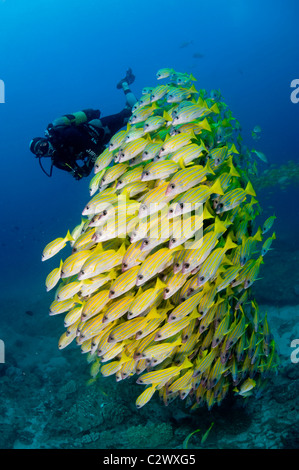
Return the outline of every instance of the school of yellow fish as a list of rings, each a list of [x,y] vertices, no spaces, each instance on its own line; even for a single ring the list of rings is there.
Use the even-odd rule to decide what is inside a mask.
[[[248,162],[244,163],[240,126],[222,99],[220,92],[215,90],[208,96],[206,90],[196,90],[193,76],[168,69],[160,69],[156,79],[167,79],[168,83],[144,89],[141,99],[135,104],[127,126],[112,137],[108,146],[95,162],[95,174],[89,184],[90,199],[83,209],[81,222],[63,238],[56,238],[44,248],[42,261],[52,257],[69,243],[72,253],[46,277],[46,290],[56,287],[55,298],[50,307],[50,315],[64,314],[65,331],[59,341],[59,349],[75,341],[88,356],[93,381],[100,376],[115,375],[117,382],[137,374],[137,383],[147,386],[135,402],[138,409],[146,404],[157,390],[166,405],[178,396],[194,408],[205,402],[210,410],[215,403],[219,405],[230,390],[244,397],[260,393],[270,372],[278,368],[278,355],[268,324],[267,315],[262,315],[251,291],[252,284],[258,279],[260,267],[276,235],[263,237],[272,227],[276,215],[271,216],[259,227],[254,227],[254,220],[261,211],[254,189],[248,177]]]

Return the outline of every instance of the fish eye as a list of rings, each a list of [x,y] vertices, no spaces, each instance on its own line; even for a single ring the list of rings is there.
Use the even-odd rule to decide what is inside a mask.
[[[64,275],[64,271],[62,269],[61,274],[62,275]]]
[[[174,211],[175,210],[171,209],[170,208],[169,213],[173,213]]]
[[[126,268],[127,268],[127,264],[125,263],[123,263],[123,267]]]
[[[204,276],[200,276],[199,280],[202,282],[203,280],[204,282],[205,277]]]
[[[162,335],[161,334],[157,334],[157,338],[161,338]]]
[[[113,295],[111,296],[115,295],[115,291],[114,290],[110,290],[110,295]]]
[[[139,280],[142,280],[144,276],[139,274],[138,277]]]
[[[107,210],[104,210],[103,213],[104,216],[107,215]]]
[[[105,182],[105,178],[103,176],[102,181],[102,183]]]
[[[149,244],[149,241],[145,239],[143,242],[146,246],[147,245]]]
[[[178,267],[181,265],[179,263],[175,263],[175,267],[179,268]]]
[[[220,209],[223,208],[223,203],[219,203],[218,206]]]
[[[167,293],[171,292],[170,291],[170,289],[169,288],[165,288],[164,292]]]
[[[123,182],[124,181],[120,180],[118,181],[118,185],[122,184]]]
[[[85,273],[86,272],[82,270],[81,269],[80,274],[84,275]]]
[[[170,187],[171,189],[175,189],[175,184],[171,184]]]
[[[187,270],[190,266],[190,264],[189,263],[185,263],[184,266]]]
[[[149,176],[150,173],[147,171],[143,174],[146,176]]]
[[[184,207],[184,203],[180,203],[180,208],[183,209]]]
[[[175,243],[176,241],[175,237],[174,239],[173,237],[171,240],[171,243]]]
[[[162,146],[161,151],[165,151],[165,148],[163,147]]]

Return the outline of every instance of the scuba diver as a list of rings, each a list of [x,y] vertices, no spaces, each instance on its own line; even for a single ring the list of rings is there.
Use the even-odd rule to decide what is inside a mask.
[[[45,133],[45,137],[37,137],[31,140],[29,147],[31,151],[39,160],[40,165],[43,171],[47,176],[52,177],[53,166],[68,172],[77,180],[89,175],[92,170],[97,156],[102,152],[112,136],[127,123],[130,116],[132,108],[137,101],[129,86],[136,79],[129,67],[124,78],[118,82],[117,89],[122,89],[126,97],[126,106],[122,111],[116,114],[104,117],[100,120],[100,110],[86,109],[73,114],[65,115],[55,120],[49,124]],[[51,166],[49,174],[44,168],[40,159],[44,157],[51,157]]]

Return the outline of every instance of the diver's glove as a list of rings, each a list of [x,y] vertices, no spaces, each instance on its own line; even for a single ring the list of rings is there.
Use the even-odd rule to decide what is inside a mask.
[[[131,84],[135,81],[135,77],[133,73],[131,68],[129,68],[126,73],[126,74],[125,78],[124,78],[118,82],[117,87],[117,89],[121,89],[122,88],[122,84],[126,82],[129,86]]]

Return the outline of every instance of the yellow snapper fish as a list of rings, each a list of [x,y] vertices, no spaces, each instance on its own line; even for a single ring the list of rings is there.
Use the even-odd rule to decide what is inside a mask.
[[[264,243],[262,247],[261,254],[263,256],[265,256],[268,251],[272,249],[271,248],[272,241],[276,239],[276,236],[274,231],[272,235],[272,236],[267,239]]]
[[[148,192],[143,200],[142,200],[138,215],[141,219],[164,209],[167,211],[167,204],[173,196],[171,195],[165,195],[168,184],[163,182],[156,187],[149,191]]]
[[[180,193],[184,192],[200,183],[201,182],[206,180],[206,175],[215,173],[211,169],[208,162],[205,167],[199,165],[195,165],[190,168],[183,169],[177,172],[172,178],[169,182],[166,190],[165,195],[172,198]]]
[[[137,317],[132,319],[131,319],[124,322],[118,325],[114,328],[112,330],[108,338],[108,342],[111,343],[119,342],[124,340],[136,334],[141,328],[145,326],[147,322],[146,318],[142,317]]]
[[[112,183],[118,179],[120,177],[127,171],[128,167],[128,165],[124,163],[120,163],[120,164],[112,166],[107,168],[101,181],[101,187]]]
[[[102,192],[97,194],[87,203],[82,212],[82,215],[88,215],[95,214],[97,211],[102,210],[109,204],[111,204],[117,200],[117,194],[115,194],[114,190],[108,188],[103,191]]]
[[[103,176],[101,172],[107,168],[113,159],[113,152],[107,147],[97,158],[95,162],[94,169],[94,173],[99,175],[99,173]],[[100,176],[97,177],[100,178]]]
[[[109,142],[109,146],[108,147],[109,151],[116,150],[117,150],[124,141],[125,137],[126,137],[127,131],[125,130],[121,130],[118,132],[113,136],[111,138]]]
[[[147,161],[152,159],[157,156],[163,144],[163,140],[162,142],[149,142],[143,151],[142,156],[142,161]]]
[[[175,125],[181,124],[188,123],[198,118],[202,118],[212,112],[212,108],[210,109],[204,106],[199,106],[195,104],[191,103],[189,104],[191,105],[185,107],[179,111],[175,117],[173,118],[172,125],[177,126]]]
[[[273,224],[276,217],[275,215],[271,216],[264,222],[262,229],[262,234],[264,234],[268,232],[271,228]]]
[[[100,291],[93,296],[88,299],[85,304],[83,308],[81,317],[81,321],[84,322],[94,316],[101,312],[105,305],[110,301],[109,296],[109,290],[107,289],[103,289],[105,290]]]
[[[141,176],[143,171],[143,167],[141,166],[140,166],[127,171],[127,172],[123,174],[121,178],[119,178],[116,186],[116,190],[122,189],[124,187],[128,184],[133,182],[140,181]]]
[[[151,386],[146,388],[143,393],[139,395],[136,401],[136,405],[137,409],[139,409],[149,402],[149,401],[152,397],[154,394],[156,390],[156,386],[155,384]]]
[[[151,372],[149,372],[140,377],[137,381],[138,384],[154,384],[163,382],[166,383],[170,378],[174,377],[180,373],[180,371],[184,369],[193,367],[193,364],[187,359],[189,358],[185,358],[184,362],[179,366],[175,366],[164,369]]]
[[[99,252],[97,251],[90,256],[85,262],[81,268],[78,276],[78,280],[81,280],[91,278],[97,275],[108,271],[122,263],[123,258],[126,252],[124,244],[123,244],[118,251],[113,250],[109,250],[105,252]]]
[[[51,242],[47,244],[43,251],[42,256],[42,261],[44,261],[54,256],[63,249],[68,241],[70,242],[74,240],[73,239],[69,231],[68,231],[66,236],[63,238],[57,238]]]
[[[79,292],[83,283],[83,282],[74,281],[64,285],[61,285],[58,289],[56,293],[56,300],[60,301],[69,299]]]
[[[169,85],[159,85],[152,90],[150,97],[151,102],[155,102],[162,98],[168,93],[169,89]]]
[[[144,123],[143,128],[144,132],[152,132],[157,130],[162,127],[165,123],[166,119],[164,117],[158,116],[150,116]]]
[[[131,125],[143,122],[148,118],[157,107],[155,103],[151,106],[146,106],[139,108],[133,113],[129,119],[129,122]]]
[[[195,144],[188,144],[176,151],[171,155],[171,160],[175,162],[181,162],[185,165],[200,157],[206,149],[202,141],[201,140],[201,145]]]
[[[56,286],[60,279],[61,275],[61,270],[63,263],[63,262],[61,259],[59,267],[53,269],[48,275],[45,282],[47,292],[54,288]]]
[[[149,308],[154,304],[156,304],[160,296],[160,303],[163,298],[162,296],[165,285],[158,277],[156,283],[154,287],[141,292],[137,294],[133,301],[132,301],[128,310],[128,320],[142,314]]]
[[[76,303],[81,304],[82,302],[79,297],[75,295],[74,297],[63,301],[54,300],[51,304],[50,306],[49,315],[54,315],[58,314],[63,313],[71,309]]]
[[[143,138],[139,138],[126,144],[119,149],[119,155],[118,153],[119,162],[124,162],[129,160],[141,154],[147,145],[148,144],[148,140]]]
[[[156,76],[158,80],[169,77],[171,75],[175,72],[174,69],[170,68],[160,68],[156,74]]]
[[[169,218],[178,216],[197,209],[205,203],[213,193],[219,195],[224,194],[218,178],[212,186],[201,185],[193,187],[186,191],[178,194],[178,195],[169,206],[168,216]],[[207,215],[206,211],[204,215]]]
[[[110,299],[114,299],[129,291],[130,290],[135,286],[136,282],[136,278],[140,268],[138,265],[132,267],[118,276],[111,285],[109,293],[109,297]]]
[[[88,259],[90,255],[91,255],[90,250],[84,250],[80,251],[77,251],[73,253],[63,262],[60,273],[61,277],[62,278],[66,278],[74,275],[79,273],[81,268],[86,260]]]
[[[73,239],[74,240],[70,242],[70,246],[71,244],[72,248],[76,241],[79,237],[86,229],[88,223],[88,219],[81,218],[81,223],[79,224],[72,230],[71,235]]]
[[[168,248],[162,248],[155,253],[148,256],[142,264],[136,278],[136,285],[139,286],[143,284],[147,281],[153,277],[158,274],[172,264],[175,253],[175,251],[181,249],[181,247],[178,247],[171,250]]]
[[[125,139],[125,143],[128,143],[133,141],[139,138],[144,136],[145,132],[143,128],[141,127],[139,128],[135,127],[131,127],[127,132]],[[140,102],[142,101],[141,99]]]
[[[256,196],[256,194],[250,182],[248,182],[245,190],[241,188],[236,188],[225,193],[220,199],[216,208],[216,213],[219,214],[232,209],[241,204],[245,200],[247,195]]]
[[[225,244],[223,248],[214,249],[211,253],[202,264],[199,271],[197,279],[197,286],[201,286],[214,277],[219,270],[220,266],[224,260],[226,251],[234,248],[237,246],[232,240],[229,235],[226,240]],[[230,261],[228,260],[227,264],[230,264]]]
[[[106,311],[103,318],[103,323],[107,323],[106,324],[119,318],[126,314],[129,310],[134,298],[134,296],[130,295],[128,295],[111,304],[111,305]],[[110,298],[110,290],[109,293],[108,297]]]
[[[108,282],[116,278],[116,274],[115,270],[112,269],[109,273],[105,275],[101,274],[92,278],[83,280],[81,286],[80,293],[81,291],[81,296],[84,297],[88,296],[92,294]]]
[[[179,164],[170,160],[165,160],[161,162],[151,162],[145,166],[141,175],[141,181],[148,181],[158,179],[166,179],[171,175],[179,170],[180,168]]]
[[[105,169],[104,169],[99,172],[96,173],[91,180],[89,184],[89,190],[90,196],[93,196],[97,191],[99,189],[102,178],[105,172]]]
[[[138,240],[130,245],[123,257],[122,264],[122,272],[124,272],[133,267],[141,263],[146,257],[148,253],[147,250],[141,251],[142,241],[143,240]]]
[[[176,151],[182,147],[188,144],[190,144],[192,138],[194,138],[194,133],[185,133],[187,134],[180,133],[180,134],[172,136],[167,135],[159,152],[159,157],[165,156]]]
[[[168,322],[166,323],[156,331],[156,335],[155,336],[154,341],[161,341],[165,339],[169,338],[175,335],[182,330],[187,327],[187,326],[192,320],[197,318],[200,317],[200,316],[197,311],[193,311],[191,315],[187,316],[184,317],[177,321],[173,322]]]
[[[208,257],[212,250],[216,245],[220,236],[226,231],[227,227],[220,220],[216,218],[214,228],[215,229],[204,234],[202,238],[191,243],[184,257],[182,267],[182,272],[186,273],[190,272],[205,261],[206,258]]]
[[[183,302],[172,311],[168,318],[168,322],[175,322],[182,319],[182,318],[186,316],[193,311],[197,307],[201,300],[202,296],[202,292],[199,292],[193,296]]]
[[[252,390],[256,385],[256,383],[252,378],[248,378],[241,386],[239,390],[236,386],[233,390],[234,391],[238,394],[244,397],[248,396],[251,394]]]

